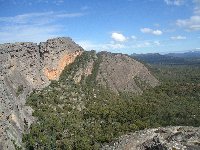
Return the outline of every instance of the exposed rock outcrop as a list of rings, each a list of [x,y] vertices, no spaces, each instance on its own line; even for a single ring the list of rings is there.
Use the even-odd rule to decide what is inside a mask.
[[[101,52],[96,54],[96,52],[94,51],[88,51],[83,54],[84,64],[81,65],[80,62],[77,62],[78,68],[73,71],[72,76],[76,83],[78,83],[91,75],[92,76],[94,76],[89,80],[93,82],[96,81],[96,84],[98,84],[107,88],[116,93],[125,92],[130,92],[138,94],[140,94],[145,90],[156,86],[160,83],[159,82],[143,64],[135,60],[127,55],[121,54],[116,54],[108,52]]]
[[[199,150],[200,148],[200,128],[198,127],[184,127],[179,126],[175,127],[158,128],[154,129],[148,129],[125,135],[121,137],[117,140],[103,147],[102,150]]]
[[[143,64],[133,59],[126,55],[120,54],[114,54],[106,52],[102,52],[99,54],[101,58],[101,63],[100,63],[97,77],[97,81],[101,84],[108,87],[109,88],[113,91],[117,93],[120,92],[125,92],[142,93],[145,89],[154,87],[160,83],[158,81]]]
[[[50,84],[50,80],[57,80],[65,66],[73,62],[77,56],[83,52],[83,49],[75,43],[69,38],[54,38],[56,39],[51,39],[46,42],[43,42],[38,45],[35,43],[25,42],[10,44],[12,43],[4,44],[0,44],[0,111],[0,149],[14,149],[13,140],[16,145],[22,145],[22,134],[25,129],[25,126],[29,125],[35,120],[32,116],[32,108],[25,106],[26,99],[27,95],[35,89],[40,89]]]

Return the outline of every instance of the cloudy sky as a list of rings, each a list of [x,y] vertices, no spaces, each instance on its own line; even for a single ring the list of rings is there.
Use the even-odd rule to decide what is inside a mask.
[[[0,43],[24,41],[38,42],[48,40],[46,39],[62,36],[68,36],[85,48],[87,50],[95,49],[96,50],[106,50],[114,52],[130,53],[138,53],[161,52],[161,53],[174,52],[190,50],[200,50],[200,0],[0,0]]]

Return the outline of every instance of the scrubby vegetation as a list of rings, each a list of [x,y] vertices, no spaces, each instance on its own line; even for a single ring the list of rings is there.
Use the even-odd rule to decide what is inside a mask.
[[[17,87],[16,95],[19,96],[21,93],[22,95],[22,93],[24,89],[23,90],[23,85],[21,85]]]
[[[29,97],[26,104],[29,105],[35,110],[33,114],[38,119],[36,123],[32,124],[29,132],[22,137],[27,149],[79,149],[83,150],[94,149],[99,149],[103,143],[109,142],[115,138],[128,132],[132,132],[146,128],[173,125],[183,125],[200,126],[200,67],[196,66],[165,66],[159,65],[151,66],[151,69],[154,74],[161,82],[161,84],[153,89],[146,90],[142,95],[135,95],[132,93],[124,93],[116,94],[111,91],[100,86],[95,81],[95,77],[101,58],[94,58],[93,52],[84,52],[84,54],[77,58],[74,63],[66,67],[61,76],[59,81],[52,81],[51,85],[40,91],[34,91]],[[84,67],[84,64],[90,59],[95,60],[95,63],[92,75],[84,78],[78,85],[74,83],[73,76],[79,67]]]

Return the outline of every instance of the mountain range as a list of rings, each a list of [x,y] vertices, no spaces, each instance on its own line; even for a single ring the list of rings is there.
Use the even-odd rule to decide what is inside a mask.
[[[199,64],[200,62],[200,51],[187,51],[189,52],[177,53],[169,53],[165,54],[153,53],[141,54],[137,54],[135,53],[130,56],[134,58],[135,58],[141,61],[152,64],[175,64],[179,65],[184,64]]]
[[[71,79],[77,84],[86,80],[87,76],[94,76],[93,80],[99,84],[110,89],[114,92],[117,93],[125,91],[128,92],[141,93],[143,90],[139,84],[140,81],[146,83],[145,88],[153,87],[157,85],[158,81],[155,77],[151,75],[147,68],[142,64],[126,55],[103,52],[97,54],[93,51],[89,52],[84,51],[80,46],[75,43],[69,38],[48,39],[47,42],[42,42],[38,45],[34,43],[27,42],[0,44],[1,80],[0,87],[1,91],[1,130],[0,135],[1,141],[0,145],[1,149],[14,149],[13,142],[18,145],[22,145],[22,135],[25,130],[25,123],[29,126],[36,120],[32,115],[33,109],[25,105],[27,96],[33,91],[47,87],[52,82],[50,81],[58,80],[64,68],[75,61],[79,61],[83,64],[78,63],[78,66],[73,66],[71,74]],[[82,63],[81,59],[85,59]],[[81,55],[81,58],[77,57]]]
[[[38,44],[29,42],[10,43],[0,44],[0,104],[0,149],[6,150],[23,149],[109,149],[136,149],[140,150],[169,149],[176,149],[180,148],[195,149],[199,149],[200,129],[192,127],[183,127],[186,126],[199,126],[200,122],[199,113],[200,104],[199,99],[199,67],[192,68],[178,67],[158,66],[154,67],[145,63],[158,64],[185,64],[192,60],[182,56],[179,57],[175,54],[162,55],[158,54],[132,55],[131,56],[118,53],[86,51],[72,40],[71,38],[59,37],[42,42]],[[159,128],[165,126],[176,126],[174,127]],[[194,58],[191,54],[189,58]],[[194,61],[197,61],[196,56]]]

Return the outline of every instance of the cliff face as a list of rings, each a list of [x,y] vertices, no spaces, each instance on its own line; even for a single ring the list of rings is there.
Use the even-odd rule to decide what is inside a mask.
[[[27,95],[35,89],[40,89],[45,87],[50,84],[50,80],[57,80],[65,66],[73,62],[77,56],[83,52],[83,49],[72,41],[70,38],[57,38],[55,39],[51,39],[39,44],[26,42],[27,43],[23,43],[5,44],[0,45],[0,108],[0,149],[14,149],[14,145],[12,139],[17,145],[21,145],[22,135],[23,131],[35,120],[32,116],[32,108],[25,106],[26,99]]]

